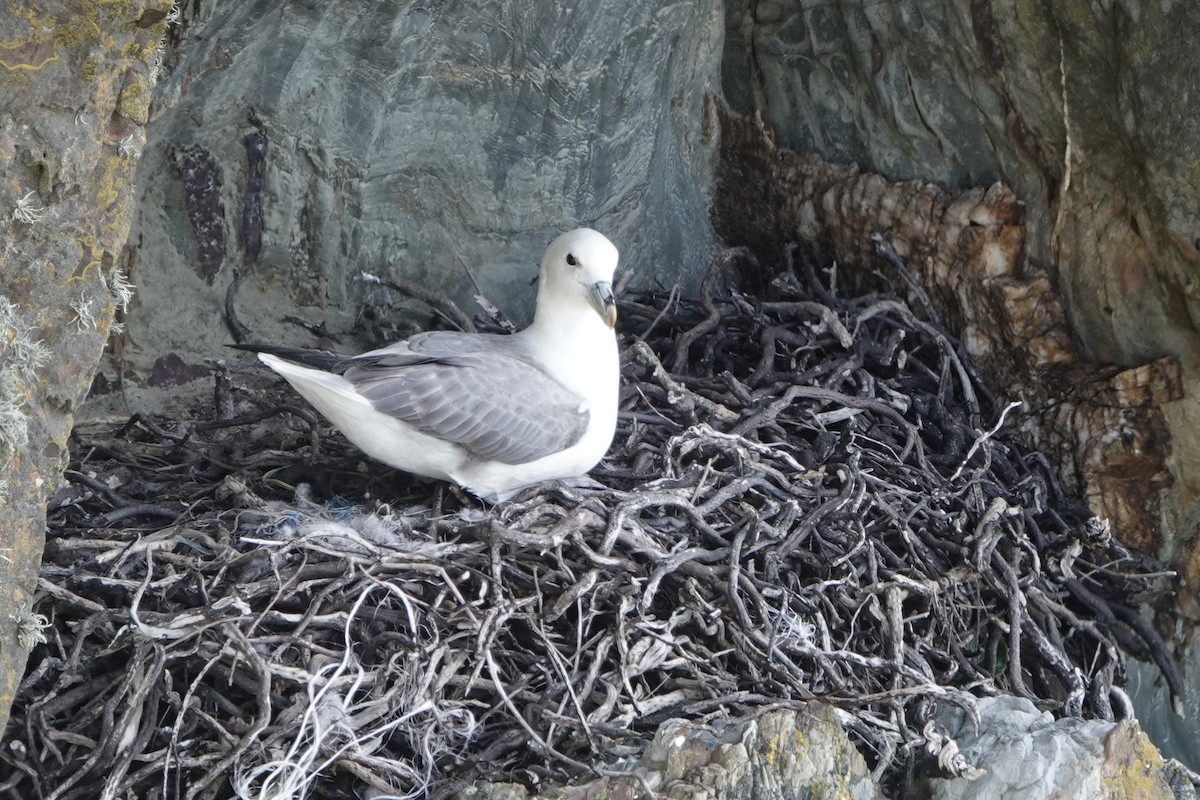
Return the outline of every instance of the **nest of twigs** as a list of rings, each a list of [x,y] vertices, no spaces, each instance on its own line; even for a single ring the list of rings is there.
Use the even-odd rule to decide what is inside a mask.
[[[1051,466],[1007,432],[1020,409],[998,404],[977,379],[962,349],[924,308],[920,316],[896,296],[837,297],[811,267],[784,273],[762,299],[716,289],[728,265],[751,256],[735,249],[715,259],[696,302],[653,293],[623,304],[623,415],[610,456],[592,474],[603,487],[544,486],[491,509],[443,485],[417,481],[364,461],[303,407],[285,405],[227,418],[182,422],[140,419],[78,432],[67,488],[53,500],[38,611],[51,620],[14,705],[0,796],[15,798],[350,796],[351,790],[442,797],[475,780],[568,781],[627,768],[665,719],[731,717],[817,700],[831,704],[880,775],[914,758],[934,705],[1000,692],[1022,695],[1057,714],[1113,718],[1125,653],[1171,663],[1136,605],[1162,586],[1153,564],[1130,552],[1062,491]]]

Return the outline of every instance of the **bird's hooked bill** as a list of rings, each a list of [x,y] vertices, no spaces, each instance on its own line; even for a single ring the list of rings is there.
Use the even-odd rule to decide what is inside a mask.
[[[595,308],[609,328],[614,328],[617,320],[617,307],[611,284],[606,281],[601,281],[591,285],[589,293],[589,298]]]

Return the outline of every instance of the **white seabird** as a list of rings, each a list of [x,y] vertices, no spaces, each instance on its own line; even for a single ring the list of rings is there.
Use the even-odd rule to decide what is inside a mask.
[[[422,476],[453,481],[486,500],[499,501],[542,481],[583,477],[604,456],[614,436],[618,405],[619,357],[615,334],[616,308],[611,284],[618,260],[618,250],[603,234],[583,227],[558,236],[547,248],[541,262],[534,320],[528,328],[511,335],[429,332],[354,357],[318,350],[242,345],[284,378],[362,451],[387,465]]]

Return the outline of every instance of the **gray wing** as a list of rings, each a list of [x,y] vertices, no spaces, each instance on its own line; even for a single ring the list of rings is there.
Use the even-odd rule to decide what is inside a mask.
[[[569,447],[579,440],[588,426],[589,412],[580,409],[584,399],[561,386],[530,360],[516,341],[504,336],[438,332],[421,334],[399,344],[356,357],[343,374],[376,410],[396,417],[426,433],[457,443],[479,457],[511,464],[526,463]]]

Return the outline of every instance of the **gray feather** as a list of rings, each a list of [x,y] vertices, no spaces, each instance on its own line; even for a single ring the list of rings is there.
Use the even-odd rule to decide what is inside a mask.
[[[526,463],[575,445],[587,429],[590,414],[582,409],[583,399],[551,379],[513,337],[429,331],[403,342],[350,359],[343,376],[380,412],[392,415],[424,432],[461,445],[478,458],[513,464]]]

